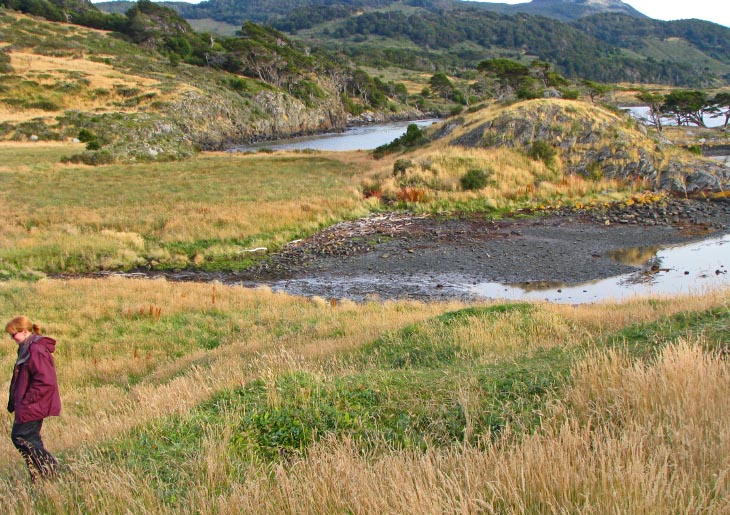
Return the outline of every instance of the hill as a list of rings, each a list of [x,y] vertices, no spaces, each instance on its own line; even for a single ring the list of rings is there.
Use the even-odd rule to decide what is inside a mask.
[[[549,62],[565,76],[607,82],[643,82],[698,87],[727,82],[730,77],[730,52],[726,44],[730,39],[730,29],[707,22],[663,22],[634,18],[621,14],[602,14],[567,23],[539,16],[498,14],[467,6],[449,10],[405,9],[376,10],[345,18],[322,21],[304,9],[276,22],[278,28],[293,33],[307,44],[345,53],[357,62],[365,62],[372,66],[393,66],[421,69],[443,69],[474,68],[483,58],[508,57],[526,62],[536,59]]]
[[[533,0],[529,2],[514,4],[488,4],[488,8],[511,14],[518,13],[523,13],[548,17],[564,21],[574,20],[597,14],[610,13],[619,13],[638,18],[647,17],[621,0]]]
[[[241,36],[223,39],[198,34],[173,11],[148,2],[141,2],[124,16],[97,19],[105,23],[113,21],[120,31],[110,32],[32,18],[10,10],[0,9],[0,23],[4,36],[0,62],[4,71],[0,103],[0,139],[60,140],[78,138],[88,143],[88,151],[76,157],[90,163],[119,160],[163,160],[188,156],[200,149],[221,149],[232,145],[290,135],[344,129],[349,111],[384,108],[393,116],[398,116],[399,103],[386,97],[388,85],[314,55],[279,32],[250,23],[241,29]],[[413,116],[414,107],[407,107],[403,117]]]
[[[454,70],[458,68],[474,68],[480,60],[492,57],[511,57],[528,61],[535,58],[550,62],[559,71],[569,77],[609,82],[628,81],[700,87],[730,81],[730,29],[705,21],[664,22],[650,19],[619,1],[537,0],[529,3],[512,5],[442,0],[369,0],[333,2],[317,0],[246,2],[212,0],[198,4],[169,4],[190,22],[206,29],[231,34],[247,19],[268,24],[301,40],[311,47],[344,54],[358,64],[368,66],[393,66],[419,70]],[[119,10],[128,3],[99,3],[102,9]]]
[[[382,198],[398,198],[409,191],[438,205],[459,204],[464,210],[505,208],[510,202],[527,199],[534,204],[552,204],[556,198],[568,199],[580,191],[581,204],[588,204],[587,197],[630,188],[661,190],[682,196],[725,191],[730,187],[730,172],[728,168],[675,146],[649,132],[625,113],[587,102],[552,99],[534,99],[505,105],[497,103],[480,109],[475,108],[423,131],[421,139],[405,134],[398,142],[377,149],[386,161],[365,188]]]
[[[389,8],[400,3],[399,0],[346,0],[339,2],[328,0],[260,0],[256,2],[221,0],[209,0],[195,4],[180,2],[160,2],[164,5],[173,8],[187,19],[200,19],[209,18],[237,25],[247,21],[271,23],[296,11],[303,9],[314,11],[327,11],[331,9],[350,13]],[[517,4],[488,3],[473,1],[449,0],[411,0],[405,3],[415,8],[423,8],[431,10],[445,10],[458,9],[467,5],[476,9],[507,14],[523,13],[548,17],[563,21],[572,20],[600,13],[621,13],[637,17],[645,16],[621,0],[538,0]],[[123,0],[96,3],[96,6],[106,12],[123,13],[132,6],[134,2]]]

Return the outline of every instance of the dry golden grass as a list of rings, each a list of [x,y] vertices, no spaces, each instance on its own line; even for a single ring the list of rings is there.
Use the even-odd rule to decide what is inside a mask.
[[[45,432],[58,450],[105,440],[162,415],[184,411],[210,397],[213,392],[236,386],[262,374],[301,369],[317,370],[322,359],[375,339],[379,334],[460,306],[456,303],[431,305],[416,302],[355,304],[348,302],[331,303],[292,297],[265,290],[206,284],[112,278],[106,280],[44,281],[33,284],[10,282],[0,284],[0,291],[11,299],[1,302],[3,312],[35,313],[46,333],[58,339],[57,365],[65,411],[60,424],[48,423]],[[197,329],[177,322],[187,316],[194,317],[195,324],[208,324],[202,330],[221,339],[222,344],[211,350],[189,345],[190,333]],[[9,442],[0,438],[0,464],[15,461],[15,455]],[[0,368],[10,370],[15,357],[10,351],[0,357]],[[140,375],[142,379],[128,388],[129,376]],[[0,419],[9,424],[12,415],[2,412]],[[310,321],[305,331],[300,328],[302,319]],[[8,388],[5,379],[0,388]]]
[[[392,171],[395,158],[383,160],[379,168],[369,175],[368,181],[380,184],[383,193],[396,196],[402,182],[409,182],[426,188],[430,201],[466,202],[485,199],[491,208],[500,210],[513,208],[527,202],[533,205],[547,205],[579,202],[583,204],[609,202],[627,199],[632,193],[645,188],[644,184],[627,184],[617,180],[609,179],[592,180],[573,175],[564,175],[558,171],[548,169],[543,162],[530,159],[522,153],[508,148],[464,148],[437,145],[426,150],[414,152],[406,157],[415,163],[403,176],[394,177]],[[462,191],[459,180],[471,169],[484,170],[489,176],[489,185],[477,191]]]
[[[364,514],[383,513],[416,514],[466,513],[537,514],[597,514],[620,513],[643,514],[724,514],[730,507],[730,484],[727,473],[730,468],[730,365],[717,357],[705,355],[694,342],[681,342],[667,349],[656,364],[630,363],[615,355],[591,357],[576,370],[575,386],[547,417],[539,433],[514,440],[511,434],[494,443],[485,443],[483,449],[464,447],[449,451],[403,452],[368,458],[358,454],[347,440],[325,443],[313,450],[305,461],[254,475],[257,479],[233,485],[232,493],[216,500],[212,506],[204,488],[200,489],[198,505],[190,509],[219,513]]]
[[[313,447],[306,458],[286,465],[237,467],[226,454],[233,427],[205,427],[204,449],[194,465],[197,476],[185,506],[171,506],[163,502],[145,479],[120,467],[100,468],[93,453],[73,465],[80,482],[65,480],[42,485],[39,492],[56,513],[73,513],[69,499],[82,500],[92,513],[172,513],[265,514],[441,514],[445,513],[556,514],[725,514],[730,507],[730,429],[730,365],[719,357],[706,355],[700,349],[702,341],[680,342],[667,348],[655,363],[635,363],[616,353],[591,356],[575,370],[574,383],[563,400],[557,400],[534,435],[507,434],[493,442],[484,442],[480,448],[469,446],[440,449],[362,454],[347,440],[327,440]],[[20,513],[38,506],[32,493],[0,481],[0,493],[8,513]]]
[[[35,313],[47,333],[59,339],[57,354],[59,379],[65,404],[63,419],[48,425],[47,433],[58,449],[67,449],[105,439],[164,414],[185,410],[208,398],[212,393],[260,376],[264,371],[337,369],[347,363],[334,364],[327,359],[341,352],[354,349],[384,333],[459,307],[459,303],[429,304],[414,302],[395,302],[356,304],[345,301],[334,304],[322,299],[305,300],[260,289],[252,290],[233,286],[110,278],[104,280],[44,281],[32,284],[9,282],[0,284],[2,312]],[[476,350],[484,359],[518,350],[576,345],[627,325],[654,320],[684,310],[701,310],[728,303],[727,292],[685,297],[680,301],[637,300],[629,303],[576,306],[538,304],[526,324],[517,314],[506,313],[489,322],[478,321],[459,329],[456,335],[464,347]],[[180,321],[189,316],[194,324],[207,324],[204,330],[221,338],[221,345],[211,350],[188,344],[194,328]],[[1,462],[15,461],[8,442],[0,440]],[[3,369],[12,367],[13,355],[8,352],[0,360]],[[126,387],[129,376],[142,376],[131,388]],[[9,414],[0,415],[9,422]],[[303,329],[302,320],[310,321]]]
[[[136,88],[142,93],[155,93],[155,100],[163,100],[171,95],[160,90],[160,82],[151,78],[124,73],[114,69],[111,65],[81,56],[77,58],[57,57],[19,51],[9,52],[15,76],[24,81],[29,81],[47,88],[47,94],[51,94],[60,109],[72,109],[93,112],[131,112],[139,110],[139,106],[123,107],[125,98],[118,90]],[[17,108],[0,102],[0,118],[7,121],[18,122],[39,118],[53,118],[48,112],[40,109]],[[82,90],[73,94],[53,94],[53,90],[56,85],[83,77],[85,84]],[[21,97],[31,93],[32,87],[22,83],[13,89],[14,96]],[[99,94],[100,90],[106,93]]]

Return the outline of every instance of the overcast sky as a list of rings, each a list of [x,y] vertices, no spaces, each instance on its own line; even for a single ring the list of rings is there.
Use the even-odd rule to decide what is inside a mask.
[[[730,27],[730,2],[726,0],[622,0],[649,17],[662,20],[671,20],[697,18],[714,22]],[[511,4],[526,3],[526,0],[501,0],[497,3],[507,3]],[[478,0],[489,2],[493,0]]]

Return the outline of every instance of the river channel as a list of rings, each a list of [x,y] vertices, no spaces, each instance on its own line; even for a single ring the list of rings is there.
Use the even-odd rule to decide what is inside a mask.
[[[419,120],[368,125],[349,128],[343,132],[335,133],[329,133],[263,142],[245,146],[233,147],[231,151],[245,152],[258,151],[263,149],[278,150],[309,150],[334,151],[371,150],[388,143],[403,135],[410,124],[415,124],[420,127],[427,127],[442,120],[436,119]]]

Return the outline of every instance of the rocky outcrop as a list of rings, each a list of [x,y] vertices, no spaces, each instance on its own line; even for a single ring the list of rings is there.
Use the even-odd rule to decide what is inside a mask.
[[[248,98],[223,88],[213,91],[189,88],[157,111],[134,113],[111,113],[95,115],[81,112],[67,112],[59,121],[56,131],[67,137],[73,137],[83,128],[98,136],[101,148],[75,156],[75,160],[91,164],[124,161],[153,161],[183,159],[192,156],[199,150],[220,150],[255,141],[344,129],[346,122],[346,115],[340,102],[328,102],[324,98],[320,103],[308,106],[299,100],[276,90],[263,90]]]
[[[668,147],[649,137],[645,127],[624,114],[590,104],[557,100],[533,100],[514,105],[490,116],[474,116],[462,121],[463,127],[457,131],[455,123],[438,135],[450,139],[450,144],[468,147],[506,147],[528,152],[538,142],[547,143],[555,150],[563,173],[575,174],[594,179],[613,178],[628,180],[641,180],[657,188],[684,194],[725,189],[730,186],[730,168],[687,153],[674,152],[682,158],[673,158],[667,153]]]
[[[322,102],[313,106],[307,106],[302,102],[279,91],[265,90],[248,99],[238,96],[221,94],[211,95],[198,90],[192,90],[183,94],[169,106],[169,115],[194,144],[205,150],[219,150],[238,144],[327,131],[344,130],[346,123],[346,115],[340,102]]]

